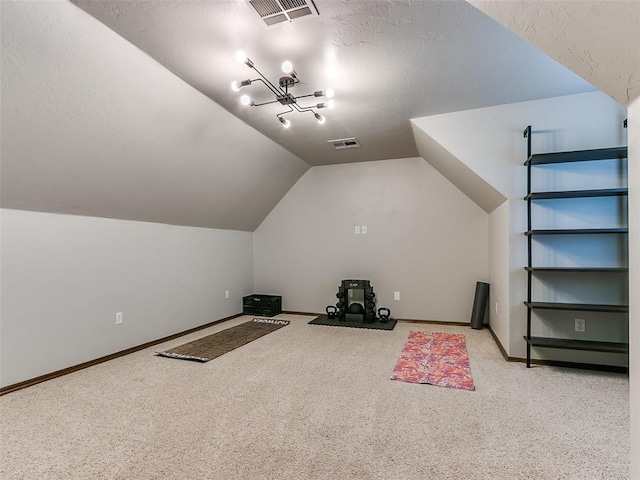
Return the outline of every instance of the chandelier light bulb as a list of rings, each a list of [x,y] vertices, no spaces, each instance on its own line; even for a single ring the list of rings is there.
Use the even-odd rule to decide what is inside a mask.
[[[242,95],[241,99],[240,100],[242,104],[246,106],[246,105],[250,105],[251,101],[250,97],[247,95]]]
[[[283,62],[282,67],[282,71],[287,74],[291,74],[293,71],[293,66],[291,62],[287,60],[288,61]]]
[[[334,90],[331,88],[327,88],[324,93],[326,98],[330,99],[334,97]]]
[[[335,107],[335,101],[333,99],[329,99],[331,100],[328,100],[327,105],[326,103],[327,108],[332,109]]]
[[[317,120],[319,124],[324,124],[326,119],[325,118],[325,117],[317,113],[314,113],[314,115]]]
[[[281,122],[284,128],[289,128],[291,124],[290,121],[285,119],[281,117],[278,117],[280,122]]]
[[[251,85],[252,81],[253,80],[247,79],[246,80],[240,81],[234,81],[231,83],[231,87],[234,92],[237,92],[242,88],[246,86]]]
[[[246,63],[246,62],[248,58],[246,54],[243,50],[238,50],[235,54],[235,58],[237,62],[242,63]]]

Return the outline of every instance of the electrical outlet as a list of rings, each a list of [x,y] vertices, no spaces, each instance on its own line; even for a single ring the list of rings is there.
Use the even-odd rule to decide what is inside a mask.
[[[361,233],[363,234],[367,234],[367,226],[362,226],[361,229]]]
[[[355,234],[360,234],[360,226],[355,226]]]
[[[121,312],[117,312],[115,315],[115,324],[118,325],[122,324],[123,322],[123,313]]]
[[[395,291],[394,294],[394,301],[399,301],[400,299],[400,293],[399,291]]]
[[[229,290],[225,290],[225,299],[229,299],[230,297],[230,292]]]
[[[496,302],[495,301],[494,306],[495,313],[498,313],[498,302]]]
[[[585,319],[576,318],[575,321],[575,331],[578,332],[585,332],[586,330],[586,323]]]

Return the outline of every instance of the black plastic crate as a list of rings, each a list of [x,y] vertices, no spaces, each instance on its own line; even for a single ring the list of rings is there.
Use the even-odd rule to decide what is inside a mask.
[[[266,316],[271,317],[282,313],[282,296],[259,294],[255,294],[243,297],[243,314]]]

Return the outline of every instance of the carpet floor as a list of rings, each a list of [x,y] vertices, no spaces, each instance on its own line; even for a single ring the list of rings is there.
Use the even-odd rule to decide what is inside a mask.
[[[206,363],[171,361],[154,355],[155,350],[164,350],[253,319],[245,316],[87,369],[0,397],[0,477],[4,480],[31,479],[131,480],[162,479],[386,480],[484,480],[629,479],[629,384],[627,375],[544,367],[525,368],[524,364],[504,362],[488,331],[452,326],[399,323],[393,331],[308,326],[309,316],[282,315],[275,317],[292,321],[289,326]],[[396,361],[411,329],[464,334],[476,391],[465,391],[389,380]]]

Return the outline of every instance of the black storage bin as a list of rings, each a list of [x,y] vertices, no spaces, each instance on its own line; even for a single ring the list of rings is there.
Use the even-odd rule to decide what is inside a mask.
[[[266,316],[271,317],[282,313],[282,296],[259,294],[255,294],[243,297],[243,314]]]
[[[471,318],[471,328],[476,329],[482,329],[485,322],[485,318],[488,307],[489,295],[489,283],[477,282]]]

